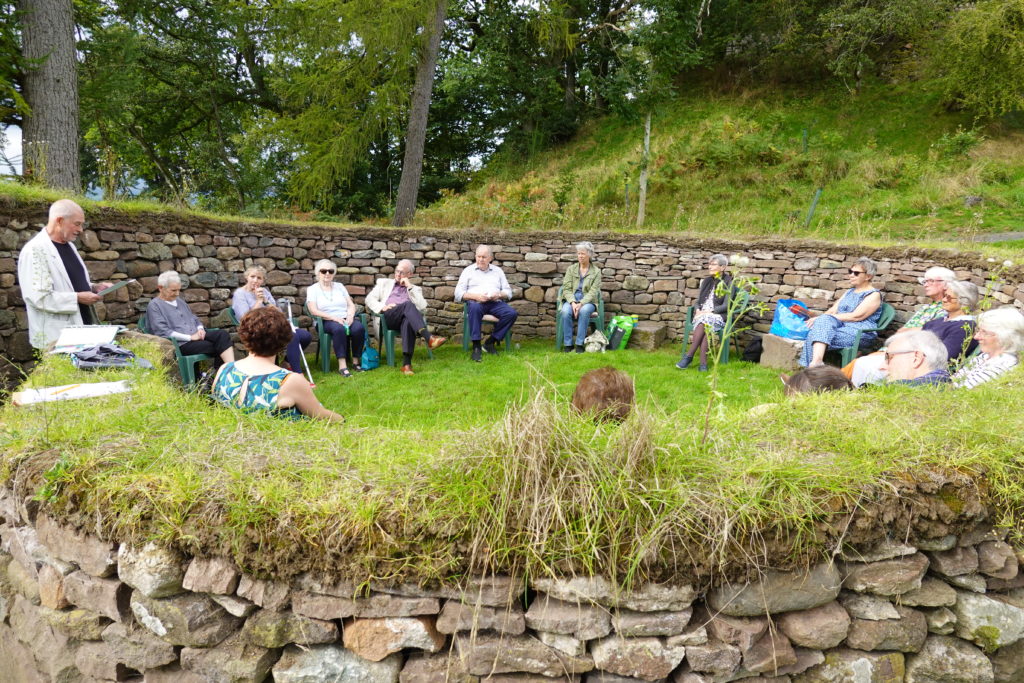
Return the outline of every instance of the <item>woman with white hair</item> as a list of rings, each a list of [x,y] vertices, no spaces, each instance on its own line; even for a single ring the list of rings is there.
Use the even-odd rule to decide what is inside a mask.
[[[185,355],[207,354],[214,357],[213,366],[218,369],[223,363],[234,361],[234,352],[230,335],[223,330],[206,330],[203,323],[193,314],[186,301],[179,299],[182,287],[181,278],[176,271],[170,270],[160,274],[157,281],[158,295],[149,302],[146,313],[147,326],[151,334],[180,341],[180,352]]]
[[[847,272],[851,288],[822,315],[809,318],[806,323],[810,331],[805,341],[799,364],[803,367],[816,367],[824,364],[824,355],[828,349],[848,348],[852,346],[858,330],[869,330],[877,326],[882,310],[882,299],[880,291],[872,285],[872,280],[878,271],[874,261],[865,256],[857,259]],[[869,342],[878,335],[873,332],[864,332],[861,337],[861,343]]]
[[[718,333],[724,328],[729,302],[734,292],[732,285],[732,274],[728,272],[729,258],[723,254],[715,254],[710,257],[708,262],[709,276],[701,281],[696,302],[696,312],[693,319],[693,332],[690,345],[685,355],[675,366],[679,369],[686,369],[691,363],[697,349],[701,350],[699,371],[707,371],[707,355],[709,347],[708,334]]]
[[[249,311],[267,307],[276,307],[276,302],[271,292],[265,285],[266,271],[262,266],[254,265],[245,270],[243,276],[245,284],[234,291],[232,302],[232,308],[239,322]],[[291,370],[301,374],[303,369],[302,355],[304,350],[312,341],[312,335],[306,330],[296,327],[292,324],[293,335],[285,350],[285,356]]]
[[[563,351],[568,352],[573,350],[573,333],[575,329],[575,353],[584,353],[584,342],[591,317],[596,310],[600,294],[602,277],[600,268],[593,264],[594,248],[590,242],[584,241],[576,245],[577,262],[570,265],[565,273],[558,297],[560,303],[561,329],[563,337]]]
[[[323,319],[324,329],[332,338],[332,345],[339,364],[339,373],[344,377],[352,377],[348,365],[348,358],[351,351],[352,369],[358,372],[362,370],[360,361],[365,341],[365,328],[355,317],[356,311],[355,305],[345,287],[340,283],[334,281],[336,266],[331,260],[321,259],[316,264],[314,269],[318,281],[306,289],[306,300],[310,313]]]
[[[940,339],[947,349],[950,366],[958,365],[961,360],[975,350],[977,343],[973,338],[976,322],[973,313],[980,298],[980,292],[974,283],[967,281],[953,281],[946,284],[944,296],[941,301],[945,317],[934,319],[924,324],[923,330],[932,332]]]
[[[972,388],[999,376],[1017,365],[1019,353],[1024,346],[1024,316],[1014,307],[1002,307],[987,311],[978,316],[977,329],[974,336],[981,351],[978,355],[971,358],[952,378],[953,385],[958,388]]]

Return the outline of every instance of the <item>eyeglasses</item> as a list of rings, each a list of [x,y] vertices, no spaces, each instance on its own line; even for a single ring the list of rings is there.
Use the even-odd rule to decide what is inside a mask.
[[[958,302],[959,298],[956,294],[950,293],[946,293],[941,300],[943,301]]]
[[[975,336],[978,337],[990,337],[995,336],[995,333],[993,332],[979,327],[976,331]]]
[[[332,269],[322,269],[318,272],[321,274],[335,274],[336,271]]]
[[[944,281],[940,279],[927,279],[922,277],[918,278],[918,282],[923,285],[935,284],[944,283]]]
[[[849,269],[848,273],[851,275],[860,275],[865,274],[866,271],[862,271],[853,269]]]
[[[892,357],[903,354],[912,353],[917,353],[917,350],[903,350],[905,351],[891,352],[886,351],[884,354],[884,358],[886,363],[891,363]]]

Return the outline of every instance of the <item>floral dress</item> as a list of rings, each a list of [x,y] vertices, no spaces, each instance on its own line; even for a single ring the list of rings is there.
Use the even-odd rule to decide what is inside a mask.
[[[303,417],[301,412],[294,406],[279,410],[277,403],[281,387],[290,372],[282,369],[264,375],[248,375],[237,368],[233,361],[222,366],[215,380],[212,392],[215,400],[228,406],[238,408],[246,412],[256,412],[265,411],[277,417],[296,420]]]

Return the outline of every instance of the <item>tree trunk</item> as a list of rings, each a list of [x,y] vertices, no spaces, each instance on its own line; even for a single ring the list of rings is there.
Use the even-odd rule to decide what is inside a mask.
[[[397,196],[393,226],[404,226],[411,222],[416,212],[417,198],[421,178],[427,122],[435,71],[446,14],[446,0],[437,0],[437,5],[432,24],[426,37],[426,43],[418,65],[410,109],[402,171]]]
[[[24,97],[32,112],[25,117],[23,129],[23,169],[24,177],[54,188],[78,192],[81,188],[79,161],[79,114],[76,63],[76,41],[72,0],[20,0],[19,8],[22,12],[22,54],[30,63],[25,74]]]
[[[651,114],[649,111],[646,116],[645,123],[644,145],[639,182],[639,192],[638,203],[637,228],[643,227],[645,216],[647,186],[650,158],[650,140]]]

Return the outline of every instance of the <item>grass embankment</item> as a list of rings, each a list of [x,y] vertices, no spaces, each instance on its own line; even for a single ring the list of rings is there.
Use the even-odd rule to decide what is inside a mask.
[[[896,534],[912,505],[899,499],[900,485],[937,468],[962,481],[947,494],[954,509],[976,496],[1000,506],[1005,524],[1020,525],[1024,501],[1020,480],[1024,441],[1024,392],[1020,375],[968,392],[884,389],[782,400],[775,373],[737,362],[724,367],[706,441],[700,424],[709,393],[706,375],[672,369],[673,351],[614,356],[636,378],[641,408],[622,426],[597,426],[568,412],[566,400],[579,373],[612,357],[558,356],[540,344],[526,344],[520,353],[471,365],[458,348],[443,347],[434,361],[420,360],[414,379],[385,368],[347,380],[320,376],[318,392],[326,404],[350,416],[344,427],[242,415],[173,389],[162,372],[116,371],[98,377],[134,379],[133,394],[0,410],[1,475],[21,493],[39,493],[57,514],[124,540],[160,539],[193,553],[232,555],[246,570],[281,575],[316,567],[361,579],[455,577],[470,569],[603,573],[621,581],[636,576],[712,577],[748,564],[783,564],[820,551],[846,531],[847,513],[857,508],[878,512],[878,526]],[[48,358],[26,384],[43,387],[82,380],[64,359]],[[746,409],[764,401],[779,401],[779,406],[754,419]]]
[[[779,89],[727,94],[697,88],[653,112],[651,156],[645,231],[682,231],[723,236],[766,235],[817,237],[845,241],[903,241],[960,242],[982,233],[1024,230],[1024,132],[1004,124],[977,127],[967,115],[949,112],[925,83],[875,85],[854,95],[844,90],[807,92]],[[468,192],[439,202],[420,214],[418,221],[429,225],[622,230],[634,229],[643,135],[643,120],[608,117],[587,127],[569,143],[523,158],[496,159],[476,177]],[[818,187],[824,188],[811,226],[804,226],[812,200]],[[625,211],[625,181],[629,181],[631,211]]]

